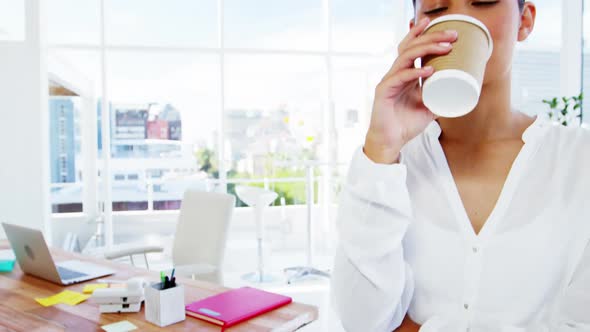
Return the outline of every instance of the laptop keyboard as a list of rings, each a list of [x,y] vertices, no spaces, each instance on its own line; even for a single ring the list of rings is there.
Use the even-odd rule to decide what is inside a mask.
[[[87,276],[87,274],[82,273],[58,266],[57,265],[57,269],[60,276],[62,280],[66,280],[75,279]]]

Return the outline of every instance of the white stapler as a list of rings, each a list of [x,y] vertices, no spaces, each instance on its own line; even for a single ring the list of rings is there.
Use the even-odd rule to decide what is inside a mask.
[[[141,304],[144,300],[144,287],[148,284],[143,278],[132,278],[125,282],[125,287],[107,288],[95,289],[92,295],[92,301],[99,304],[99,309],[101,313],[139,312],[141,309]]]

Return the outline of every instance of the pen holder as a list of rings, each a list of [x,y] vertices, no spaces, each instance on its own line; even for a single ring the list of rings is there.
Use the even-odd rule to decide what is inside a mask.
[[[163,327],[185,320],[185,310],[184,287],[181,285],[177,285],[171,288],[163,289],[163,283],[157,283],[147,286],[145,292],[145,316],[146,320],[158,326]]]

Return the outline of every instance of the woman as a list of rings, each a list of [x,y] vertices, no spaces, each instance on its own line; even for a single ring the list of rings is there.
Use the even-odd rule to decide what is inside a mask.
[[[586,174],[590,163],[590,132],[557,126],[510,109],[511,64],[515,43],[526,40],[533,29],[536,12],[534,4],[520,0],[416,0],[415,5],[416,20],[410,23],[411,30],[399,46],[399,56],[376,88],[371,122],[363,148],[355,152],[341,198],[337,223],[340,239],[333,275],[333,299],[345,330],[354,331],[426,331],[590,331],[590,212],[584,203],[590,196],[590,180]],[[418,79],[432,76],[433,68],[414,68],[414,60],[425,55],[449,53],[458,34],[452,31],[421,35],[431,19],[447,14],[463,14],[475,17],[487,26],[493,38],[494,49],[486,69],[480,100],[473,112],[459,118],[436,118],[422,103]]]

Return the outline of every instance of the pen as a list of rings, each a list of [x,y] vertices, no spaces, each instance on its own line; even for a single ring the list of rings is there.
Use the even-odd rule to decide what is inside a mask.
[[[165,279],[165,275],[164,271],[161,271],[160,274],[161,282],[164,283]]]
[[[173,268],[170,279],[173,279],[174,278],[175,268]]]

